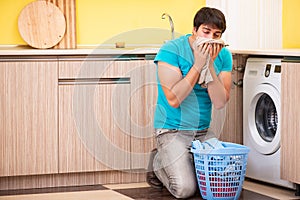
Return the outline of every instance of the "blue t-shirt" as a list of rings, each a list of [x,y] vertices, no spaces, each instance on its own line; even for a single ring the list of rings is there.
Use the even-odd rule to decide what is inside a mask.
[[[178,108],[170,106],[163,92],[158,76],[157,75],[158,87],[158,95],[156,108],[154,118],[154,128],[176,129],[181,130],[203,130],[209,128],[211,119],[212,102],[211,101],[208,94],[207,88],[203,88],[198,84],[196,84],[191,92],[181,104]],[[194,64],[194,56],[191,48],[189,44],[188,39],[192,34],[187,34],[169,42],[163,45],[156,56],[154,62],[162,61],[179,68],[184,78]],[[232,53],[226,48],[222,48],[214,62],[214,67],[217,75],[222,71],[232,71]]]

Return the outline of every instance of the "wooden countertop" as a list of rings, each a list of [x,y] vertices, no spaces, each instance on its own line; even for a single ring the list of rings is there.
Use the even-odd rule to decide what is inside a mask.
[[[56,56],[66,56],[71,55],[69,56],[75,55],[73,56],[80,55],[112,55],[145,54],[156,54],[158,51],[160,46],[150,45],[144,46],[146,45],[137,46],[139,45],[134,45],[128,46],[124,48],[116,48],[113,46],[105,46],[101,45],[97,46],[79,46],[75,49],[35,49],[31,47],[27,46],[0,46],[0,56]]]
[[[156,54],[161,46],[153,44],[154,45],[129,45],[124,48],[116,48],[113,46],[106,45],[106,46],[102,45],[96,46],[97,45],[89,46],[78,46],[77,49],[35,49],[25,45],[23,46],[17,46],[11,45],[13,46],[0,45],[0,56],[52,56],[85,55],[112,55],[145,54]],[[300,57],[300,49],[229,49],[234,54],[256,55],[273,56],[295,56]]]
[[[233,54],[239,54],[252,55],[256,55],[273,56],[292,56],[299,57],[300,55],[300,49],[237,49],[239,50],[234,49],[230,49]]]

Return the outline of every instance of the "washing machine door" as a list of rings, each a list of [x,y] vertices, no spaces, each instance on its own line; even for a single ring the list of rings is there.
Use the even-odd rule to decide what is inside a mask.
[[[255,90],[253,94],[248,114],[249,125],[250,133],[250,137],[252,142],[252,146],[259,152],[266,155],[273,154],[279,149],[280,145],[280,93],[275,87],[270,84],[260,84]]]

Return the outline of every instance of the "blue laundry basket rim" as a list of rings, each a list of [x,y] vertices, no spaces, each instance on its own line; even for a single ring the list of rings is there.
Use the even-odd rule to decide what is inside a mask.
[[[249,147],[242,145],[234,143],[226,142],[221,142],[224,147],[225,148],[213,149],[195,149],[192,145],[191,152],[194,153],[206,154],[215,155],[220,155],[218,156],[225,155],[229,155],[233,154],[235,155],[246,154],[250,151]]]

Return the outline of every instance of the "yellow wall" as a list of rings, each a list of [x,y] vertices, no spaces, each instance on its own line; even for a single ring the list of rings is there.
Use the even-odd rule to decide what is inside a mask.
[[[155,43],[159,42],[163,39],[168,39],[169,24],[168,20],[161,20],[162,13],[166,12],[171,15],[175,24],[175,31],[182,34],[191,32],[192,26],[192,20],[196,11],[200,8],[205,5],[205,0],[190,0],[186,1],[180,0],[127,0],[76,0],[77,26],[77,43],[82,45],[89,44],[98,44],[106,42],[119,36],[127,33],[130,35],[144,35],[143,39],[148,38],[148,40],[143,40],[144,43]],[[18,16],[23,7],[34,0],[0,0],[0,25],[1,29],[0,34],[0,45],[5,44],[25,44],[18,32],[17,24]],[[282,20],[283,32],[283,48],[300,48],[300,26],[298,26],[300,18],[300,11],[299,13],[300,4],[300,0],[283,0],[283,16]],[[164,30],[163,35],[167,38],[156,37],[152,33],[153,28]]]
[[[107,41],[115,36],[129,31],[134,32],[134,30],[138,29],[137,33],[144,35],[149,32],[149,28],[154,28],[165,29],[166,33],[164,37],[171,38],[169,33],[170,28],[168,19],[162,20],[161,15],[165,12],[169,13],[172,17],[175,24],[175,31],[183,34],[191,32],[193,24],[193,18],[196,11],[205,5],[205,0],[190,0],[186,1],[180,0],[127,0],[76,0],[77,34],[77,44],[99,44]],[[0,44],[25,44],[18,32],[17,22],[19,13],[25,5],[35,0],[18,0],[14,1],[8,0],[0,0],[0,14],[1,12],[0,25],[1,29],[0,34]],[[147,43],[159,42],[164,38],[160,38],[155,41],[150,37],[146,37],[150,40],[142,42]],[[144,32],[140,30],[145,28]]]
[[[0,44],[24,44],[24,42],[20,36],[18,32],[18,25],[17,27],[18,19],[18,15],[26,4],[33,1],[34,0],[13,0],[15,1],[7,0],[0,0],[0,25],[1,29],[0,34]]]
[[[299,27],[300,21],[300,1],[298,0],[283,0],[283,13],[282,24],[283,30],[282,34],[283,40],[283,48],[300,48],[300,25]]]

